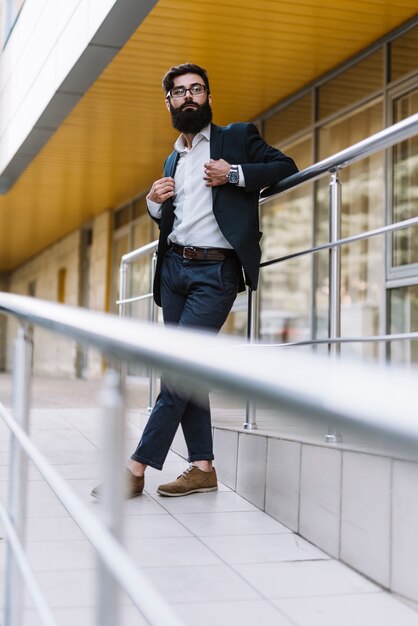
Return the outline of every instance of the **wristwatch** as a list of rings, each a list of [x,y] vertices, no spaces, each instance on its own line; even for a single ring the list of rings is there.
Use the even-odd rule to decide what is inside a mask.
[[[231,165],[231,169],[227,175],[228,182],[234,184],[238,184],[239,182],[239,172],[238,165]]]

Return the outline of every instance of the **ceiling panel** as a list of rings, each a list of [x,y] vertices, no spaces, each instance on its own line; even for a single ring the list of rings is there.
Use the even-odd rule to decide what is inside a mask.
[[[176,138],[167,113],[160,84],[161,77],[169,66],[190,60],[207,68],[210,76],[215,122],[222,124],[251,119],[283,98],[355,54],[414,15],[417,9],[416,0],[339,0],[294,0],[290,1],[254,0],[160,0],[122,50],[104,71],[8,193],[0,198],[0,270],[12,269],[43,248],[106,209],[115,207],[148,187],[153,179],[161,175],[162,161]]]

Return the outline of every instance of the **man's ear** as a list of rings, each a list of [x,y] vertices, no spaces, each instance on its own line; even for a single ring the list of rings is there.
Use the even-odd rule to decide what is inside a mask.
[[[208,94],[208,101],[210,105],[212,104],[211,95],[212,94]]]
[[[165,99],[165,103],[168,111],[170,111],[170,104],[169,99],[167,96]]]

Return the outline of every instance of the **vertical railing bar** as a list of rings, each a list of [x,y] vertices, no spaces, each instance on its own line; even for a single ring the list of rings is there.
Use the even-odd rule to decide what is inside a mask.
[[[0,517],[9,543],[13,551],[15,560],[19,567],[20,571],[35,605],[38,611],[39,616],[44,626],[57,626],[57,623],[39,585],[34,576],[33,572],[27,559],[23,548],[15,531],[14,527],[6,510],[0,501]]]
[[[259,315],[259,292],[249,289],[248,294],[247,330],[247,339],[248,343],[253,343],[257,341],[258,337]],[[256,403],[251,400],[247,400],[246,405],[246,418],[243,427],[246,430],[257,430],[256,413]]]
[[[156,396],[157,377],[155,368],[151,367],[149,371],[149,382],[148,405],[148,411],[150,412],[155,402]],[[155,276],[157,259],[157,255],[155,251],[152,256],[151,262],[150,281],[150,291],[153,292],[153,285]],[[150,305],[149,314],[151,323],[154,324],[157,322],[158,312],[153,296],[150,299]]]
[[[329,337],[331,340],[340,338],[341,334],[341,246],[333,246],[329,252]],[[341,187],[338,169],[331,172],[329,191],[329,203],[330,213],[329,217],[330,243],[334,243],[340,239],[341,235],[341,202],[342,198]],[[329,425],[328,430],[328,434],[324,436],[327,443],[334,443],[342,441],[342,437],[337,427],[333,425]],[[329,353],[332,358],[339,358],[341,350],[341,344],[338,342],[329,343]]]
[[[122,530],[122,509],[124,489],[122,472],[123,464],[124,403],[121,386],[120,376],[114,371],[108,370],[105,375],[100,395],[100,401],[103,417],[103,458],[102,463],[103,491],[101,498],[103,523],[117,540],[121,542]],[[98,563],[97,588],[98,598],[96,616],[97,626],[113,626],[118,623],[118,615],[120,586],[99,554]]]
[[[341,246],[335,246],[330,249],[329,286],[329,337],[333,339],[341,336],[341,317],[340,313],[341,309],[340,303],[341,285]],[[341,185],[338,171],[331,172],[330,189],[330,243],[334,243],[340,239],[341,231]],[[335,356],[339,353],[340,349],[337,344],[331,351]]]
[[[14,419],[27,434],[29,428],[29,414],[32,356],[32,342],[29,337],[26,326],[20,325],[14,345],[13,380],[13,392],[12,403]],[[25,541],[28,466],[27,457],[16,438],[12,433],[10,447],[10,467],[8,499],[8,508],[11,521],[14,526],[16,535],[23,549]],[[6,556],[4,626],[21,626],[23,613],[23,588],[20,570],[18,569],[11,546],[8,541]]]

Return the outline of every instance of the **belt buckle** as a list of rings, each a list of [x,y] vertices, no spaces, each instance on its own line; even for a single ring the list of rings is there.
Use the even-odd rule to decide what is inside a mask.
[[[193,258],[193,254],[195,251],[195,247],[191,246],[184,246],[183,249],[183,255],[182,253],[183,258],[188,259],[190,259],[189,260]],[[190,256],[188,256],[189,254],[190,252]]]

